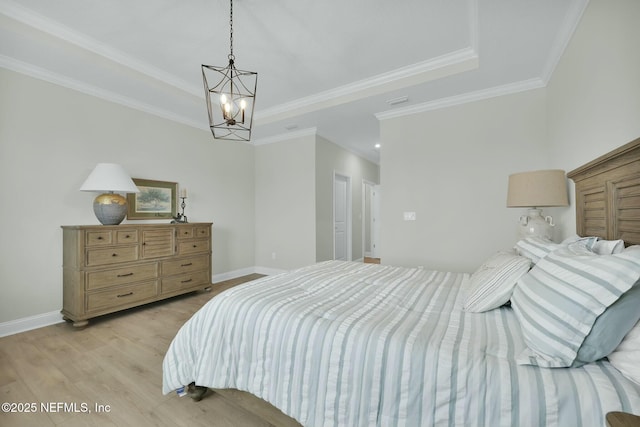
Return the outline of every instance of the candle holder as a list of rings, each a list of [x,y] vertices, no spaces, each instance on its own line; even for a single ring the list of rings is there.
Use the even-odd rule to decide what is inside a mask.
[[[181,196],[182,201],[180,205],[181,206],[182,212],[177,214],[171,222],[172,223],[188,223],[187,217],[184,213],[186,205],[185,199],[188,198],[185,196]]]

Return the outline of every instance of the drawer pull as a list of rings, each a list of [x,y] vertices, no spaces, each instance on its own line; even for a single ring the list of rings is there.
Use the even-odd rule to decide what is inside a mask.
[[[117,295],[117,298],[125,297],[133,295],[133,291],[123,294],[121,294]]]
[[[193,281],[193,279],[187,279],[189,280],[184,280],[180,282],[182,283],[188,283]]]
[[[193,248],[197,248],[198,247],[195,243],[193,246]]]
[[[113,253],[112,256],[112,257],[116,257],[119,255],[117,253]]]
[[[181,267],[191,266],[193,263],[191,262],[185,264],[181,264]]]
[[[134,275],[134,273],[132,272],[124,274],[118,274],[117,277],[126,277]]]
[[[101,240],[104,238],[102,236],[98,236],[97,239],[97,240]]]

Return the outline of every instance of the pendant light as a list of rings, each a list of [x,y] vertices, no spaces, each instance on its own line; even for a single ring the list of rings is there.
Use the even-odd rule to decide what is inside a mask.
[[[207,104],[209,125],[215,139],[242,141],[250,141],[257,80],[257,72],[238,70],[235,66],[235,57],[233,53],[233,0],[230,0],[230,52],[228,56],[229,64],[225,67],[220,67],[202,64],[203,80]]]

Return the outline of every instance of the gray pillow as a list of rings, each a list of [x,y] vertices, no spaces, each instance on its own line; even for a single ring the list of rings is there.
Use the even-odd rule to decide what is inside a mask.
[[[640,319],[640,280],[614,303],[603,312],[596,320],[590,333],[588,334],[578,352],[572,367],[576,367],[602,359],[612,353],[618,346],[626,335]]]

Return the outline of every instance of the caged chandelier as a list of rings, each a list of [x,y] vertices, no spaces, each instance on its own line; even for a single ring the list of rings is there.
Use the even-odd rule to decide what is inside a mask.
[[[257,72],[239,70],[235,68],[233,49],[233,0],[230,0],[230,52],[228,56],[229,62],[226,67],[219,67],[202,64],[202,72],[208,112],[209,125],[215,139],[250,141],[257,80]]]

